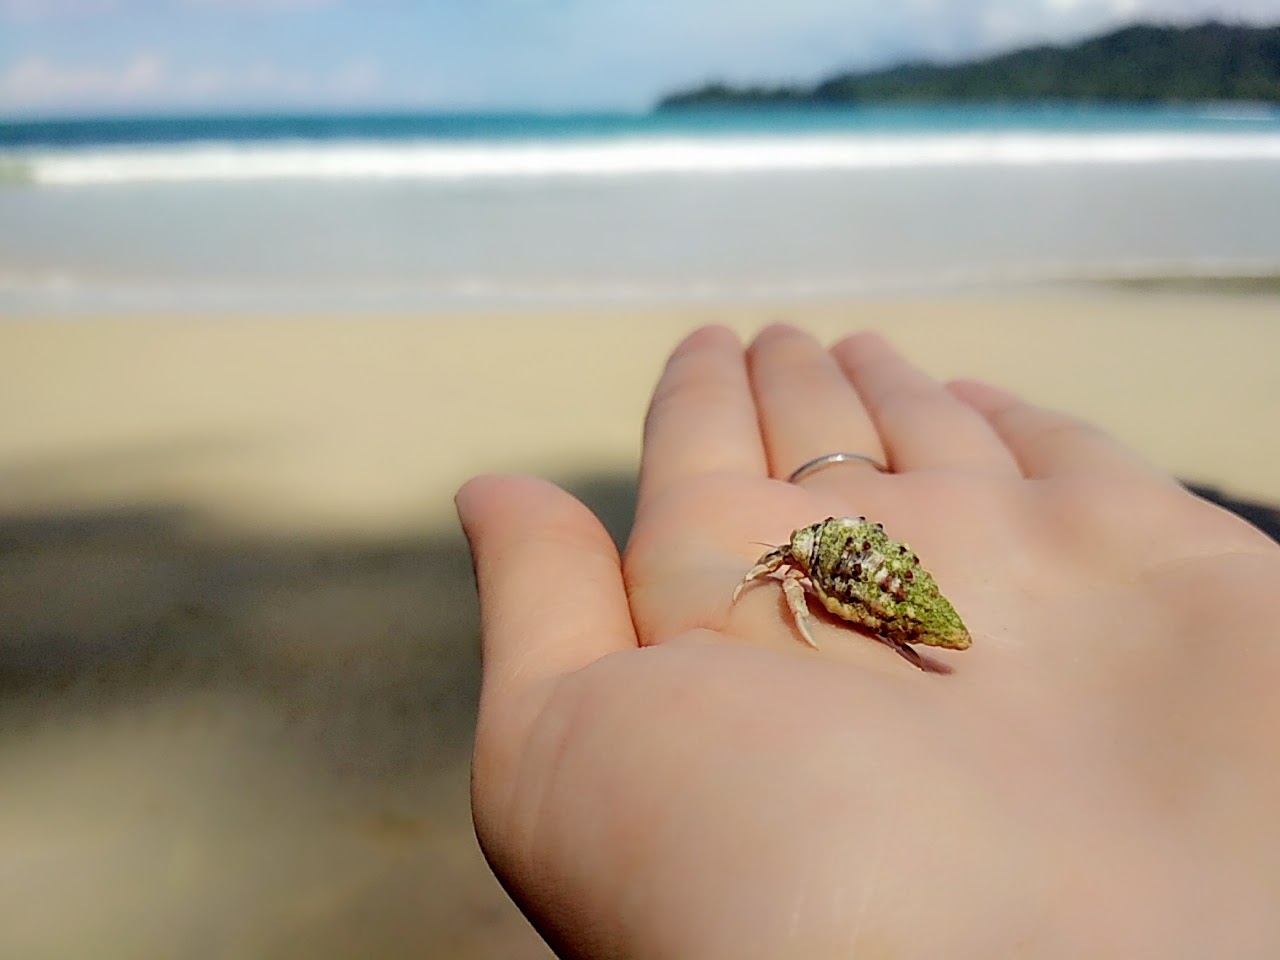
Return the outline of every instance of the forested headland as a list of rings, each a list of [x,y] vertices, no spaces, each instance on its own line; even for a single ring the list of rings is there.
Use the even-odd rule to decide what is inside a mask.
[[[885,103],[1077,101],[1156,102],[1243,101],[1280,103],[1280,26],[1253,27],[1210,22],[1188,27],[1137,24],[1070,45],[1029,47],[983,59],[951,64],[915,62],[875,71],[838,73],[811,85],[741,86],[715,82],[662,97],[658,109],[716,106]]]

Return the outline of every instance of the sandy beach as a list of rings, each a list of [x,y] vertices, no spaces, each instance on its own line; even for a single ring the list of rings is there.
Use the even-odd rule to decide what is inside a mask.
[[[746,337],[773,319],[796,323],[828,341],[859,329],[879,329],[935,376],[979,376],[1099,423],[1177,476],[1259,504],[1279,504],[1280,293],[1173,293],[1086,288],[935,300],[432,316],[33,317],[0,321],[0,843],[0,957],[543,957],[549,954],[489,874],[472,836],[467,808],[467,761],[478,678],[475,602],[466,547],[453,515],[451,494],[470,475],[490,471],[539,473],[575,491],[623,538],[631,513],[641,420],[653,382],[674,342],[700,323],[726,323]]]

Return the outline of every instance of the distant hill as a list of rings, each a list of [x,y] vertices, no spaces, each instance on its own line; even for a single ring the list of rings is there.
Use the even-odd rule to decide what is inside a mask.
[[[831,104],[911,102],[1123,101],[1130,102],[1252,101],[1280,103],[1280,26],[1250,27],[1211,22],[1189,27],[1134,25],[1068,46],[1037,46],[960,64],[909,63],[883,70],[836,74],[812,86],[740,87],[714,83],[662,97],[658,109],[730,105]]]

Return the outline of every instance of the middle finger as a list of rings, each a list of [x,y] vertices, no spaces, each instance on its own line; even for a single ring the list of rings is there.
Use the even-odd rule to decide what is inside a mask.
[[[810,335],[787,325],[773,325],[762,331],[748,349],[747,360],[771,476],[785,480],[800,466],[820,456],[836,452],[859,453],[884,463],[884,453],[876,427],[852,387],[831,355]]]

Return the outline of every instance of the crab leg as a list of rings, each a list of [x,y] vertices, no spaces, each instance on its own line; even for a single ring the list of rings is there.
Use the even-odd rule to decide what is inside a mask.
[[[808,630],[808,623],[810,616],[806,591],[804,585],[805,574],[796,568],[789,568],[784,575],[782,582],[783,591],[797,628],[806,642],[814,649],[819,649]]]
[[[747,573],[734,590],[732,601],[736,602],[739,596],[748,583],[757,578],[768,575],[781,567],[787,560],[789,546],[780,546],[762,556],[757,562]]]

